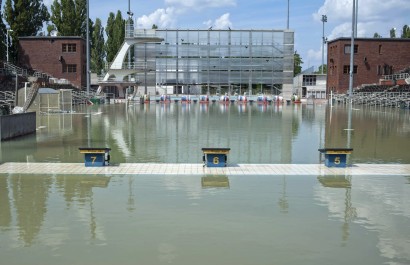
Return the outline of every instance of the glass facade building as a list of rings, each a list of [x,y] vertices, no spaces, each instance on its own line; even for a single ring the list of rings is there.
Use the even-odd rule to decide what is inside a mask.
[[[278,94],[285,85],[292,86],[293,82],[294,31],[288,30],[176,30],[155,30],[155,36],[164,40],[158,43],[148,42],[139,42],[133,45],[133,60],[136,65],[145,65],[146,70],[135,74],[136,79],[140,81],[142,86],[172,87],[175,94],[198,93],[225,93],[262,92]],[[125,35],[130,38],[135,37],[135,32],[131,36]]]

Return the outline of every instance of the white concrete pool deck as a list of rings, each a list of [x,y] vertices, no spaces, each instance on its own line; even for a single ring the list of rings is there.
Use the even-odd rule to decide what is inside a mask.
[[[102,167],[85,167],[84,163],[35,163],[7,162],[0,165],[0,174],[88,174],[111,175],[185,175],[278,175],[316,175],[320,176],[333,175],[410,175],[410,164],[356,164],[343,168],[329,168],[322,164],[241,164],[229,165],[223,168],[211,168],[203,167],[203,164],[178,164],[156,163],[124,163]]]

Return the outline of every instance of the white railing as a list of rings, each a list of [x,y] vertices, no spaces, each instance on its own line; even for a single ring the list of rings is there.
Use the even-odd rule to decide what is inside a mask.
[[[409,74],[407,73],[399,73],[401,74],[397,74],[387,75],[383,76],[383,79],[386,80],[396,80],[405,79],[409,78]]]
[[[106,70],[111,69],[122,69],[126,70],[128,69],[143,70],[141,71],[148,70],[146,71],[154,70],[155,68],[155,62],[149,63],[151,62],[130,62],[114,63],[110,62],[112,63],[106,63],[105,68]]]
[[[134,26],[135,25],[127,24],[125,26],[125,38],[148,38],[157,37],[156,34],[156,30],[154,29],[135,29]]]

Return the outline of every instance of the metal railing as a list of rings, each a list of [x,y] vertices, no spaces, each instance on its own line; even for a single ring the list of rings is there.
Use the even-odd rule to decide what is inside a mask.
[[[131,70],[150,71],[155,70],[156,66],[155,62],[128,62],[116,63],[110,62],[105,64],[105,68],[106,70],[111,69],[116,69]]]
[[[409,73],[400,73],[400,74],[384,75],[383,78],[385,80],[395,80],[406,79],[410,77]]]

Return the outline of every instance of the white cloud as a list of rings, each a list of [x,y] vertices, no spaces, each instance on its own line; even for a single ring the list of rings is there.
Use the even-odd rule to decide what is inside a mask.
[[[358,28],[357,37],[373,37],[374,33],[376,32],[385,37],[389,37],[389,32],[391,28],[398,28],[398,36],[402,26],[408,24],[409,21],[404,21],[410,11],[410,6],[407,0],[386,0],[382,1],[378,0],[360,0],[358,3]],[[328,20],[326,24],[333,28],[330,35],[327,36],[329,40],[340,37],[350,37],[352,29],[351,29],[353,5],[353,0],[326,0],[324,4],[313,15],[314,20],[320,22],[323,14],[327,16]]]
[[[208,8],[210,7],[215,8],[227,6],[235,6],[236,4],[236,0],[165,0],[165,3],[169,5],[173,5],[180,6],[188,8],[199,9]]]
[[[145,15],[137,19],[137,27],[140,28],[146,28],[150,29],[151,28],[153,24],[157,25],[160,29],[171,28],[175,26],[176,22],[176,17],[177,13],[175,9],[171,7],[170,8],[162,9],[158,9],[149,15],[147,16]]]
[[[322,48],[321,48],[318,50],[309,49],[307,53],[307,58],[305,61],[303,58],[303,60],[306,64],[306,62],[310,65],[303,64],[305,65],[303,66],[307,68],[311,66],[311,63],[313,63],[313,65],[321,65],[322,55]],[[324,64],[326,64],[326,49],[325,47],[324,60]]]
[[[407,0],[386,0],[382,1],[378,0],[358,0],[359,14],[359,21],[365,22],[394,17],[395,16],[391,14],[396,14],[400,12],[406,12],[410,11],[410,6]],[[337,22],[351,20],[352,14],[353,0],[326,0],[322,7],[319,8],[318,12],[313,15],[316,20],[320,21],[321,15],[325,14],[329,17],[327,18]]]
[[[213,29],[227,29],[232,27],[232,24],[230,20],[230,15],[229,13],[225,13],[214,21],[214,22],[211,20],[209,20],[203,23],[208,27],[213,27]]]

